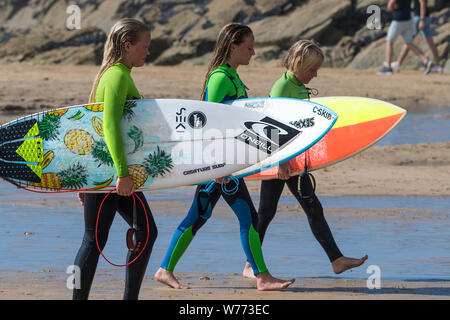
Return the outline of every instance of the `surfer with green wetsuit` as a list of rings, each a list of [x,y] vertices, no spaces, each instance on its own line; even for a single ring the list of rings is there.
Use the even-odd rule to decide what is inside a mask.
[[[258,290],[279,290],[288,287],[294,280],[283,280],[272,277],[265,264],[262,253],[259,234],[256,230],[257,222],[257,213],[243,179],[239,179],[237,184],[235,180],[227,184],[233,184],[236,189],[236,193],[232,195],[222,190],[220,185],[224,179],[217,179],[216,182],[206,187],[201,185],[197,187],[193,202],[187,216],[178,227],[174,234],[167,252],[159,270],[155,273],[155,277],[158,281],[178,289],[187,289],[188,287],[180,284],[174,275],[173,271],[177,263],[197,232],[211,216],[213,209],[221,195],[230,206],[238,218],[240,225],[241,242],[245,253],[256,277]],[[233,23],[225,26],[220,33],[216,43],[214,54],[207,73],[202,92],[202,100],[213,102],[220,102],[247,97],[247,91],[236,70],[241,65],[248,65],[253,54],[254,37],[250,28],[241,24]]]
[[[82,243],[75,260],[74,265],[80,267],[80,286],[73,289],[73,299],[78,300],[88,298],[100,254],[96,243],[102,251],[106,244],[108,233],[117,210],[130,226],[133,224],[133,194],[135,190],[133,181],[129,174],[124,149],[120,125],[124,111],[125,100],[137,99],[141,97],[130,75],[132,67],[140,67],[144,65],[151,39],[150,30],[146,25],[139,21],[127,18],[118,21],[112,28],[105,45],[103,62],[92,89],[89,102],[104,102],[103,119],[104,135],[106,143],[117,173],[116,192],[111,194],[105,199],[107,193],[79,193],[78,197],[84,208],[85,231]],[[147,215],[149,232],[147,246],[128,251],[124,299],[133,300],[138,298],[141,285],[157,234],[157,228],[145,197],[141,191],[134,194],[141,199]],[[136,240],[147,238],[147,226],[144,209],[141,205],[140,201],[136,201]],[[97,220],[101,206],[101,219]],[[98,222],[98,232],[95,231]],[[139,254],[139,259],[135,260]]]
[[[333,271],[337,274],[360,265],[366,260],[367,256],[357,259],[345,257],[340,251],[335,242],[333,236],[324,216],[322,206],[315,192],[308,174],[291,176],[289,162],[285,162],[278,167],[278,179],[267,180],[261,181],[260,198],[260,204],[258,212],[258,225],[257,229],[262,243],[268,226],[276,213],[277,205],[285,184],[296,198],[306,214],[313,234],[325,251],[332,265]],[[309,99],[310,90],[305,86],[315,77],[324,60],[323,52],[317,44],[309,40],[301,40],[292,45],[284,61],[284,65],[287,70],[283,74],[274,84],[270,93],[270,97],[284,97],[298,99]],[[250,264],[247,262],[243,272],[244,277],[254,277]],[[307,170],[308,156],[308,149],[305,153]]]

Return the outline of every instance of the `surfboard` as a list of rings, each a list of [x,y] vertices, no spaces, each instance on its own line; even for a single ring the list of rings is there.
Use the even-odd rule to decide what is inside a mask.
[[[132,178],[137,190],[153,190],[193,184],[227,175],[263,160],[283,148],[301,132],[295,127],[255,110],[240,108],[222,104],[192,100],[170,99],[127,100],[121,124],[122,136],[129,174]],[[50,191],[81,190],[85,192],[105,192],[112,189],[117,177],[115,167],[104,138],[103,123],[103,103],[94,103],[54,109],[20,118],[0,127],[0,177],[18,186],[43,192]],[[276,129],[272,137],[278,144],[272,143],[264,132],[252,131],[248,129],[259,122]]]
[[[277,153],[275,153],[267,158],[249,167],[232,174],[238,178],[250,175],[254,175],[294,158],[318,143],[333,126],[338,119],[338,115],[331,109],[321,104],[304,100],[287,98],[252,98],[250,99],[240,99],[227,102],[229,105],[239,107],[246,109],[257,110],[271,116],[275,116],[288,122],[299,130],[300,134],[288,145]]]
[[[311,171],[326,167],[346,159],[359,153],[378,142],[394,128],[406,116],[406,110],[391,103],[376,99],[361,97],[339,96],[314,98],[309,101],[318,103],[331,109],[337,113],[338,119],[330,131],[318,142],[305,152],[289,160],[292,175],[297,175],[304,171],[306,161],[307,170]],[[266,112],[270,115],[277,114],[279,118],[293,124],[301,130],[309,130],[309,126],[320,117],[316,115],[309,119],[305,118],[301,120],[294,116],[284,113],[278,113],[274,112]],[[277,168],[272,168],[245,178],[250,180],[272,179],[277,177]]]

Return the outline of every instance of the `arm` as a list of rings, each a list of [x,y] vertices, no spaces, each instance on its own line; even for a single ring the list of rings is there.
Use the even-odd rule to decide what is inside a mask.
[[[227,99],[225,98],[233,94],[230,90],[234,90],[233,84],[231,84],[231,80],[224,73],[218,72],[210,76],[207,86],[207,101],[212,102],[222,102]],[[224,177],[215,179],[215,183],[222,184],[224,180]],[[225,183],[229,183],[229,179],[225,179]]]
[[[389,1],[387,5],[387,10],[389,11],[393,11],[397,9],[398,7],[398,6],[395,0],[389,0]]]
[[[104,100],[104,132],[105,140],[112,158],[119,178],[124,177],[128,175],[128,170],[125,155],[121,130],[120,125],[123,113],[123,107],[126,100],[127,84],[125,77],[120,74],[115,74],[115,76],[110,77],[105,87]]]
[[[120,73],[113,73],[105,86],[104,99],[104,131],[105,141],[114,163],[118,177],[116,183],[116,191],[119,196],[129,196],[135,191],[133,181],[129,175],[127,163],[124,148],[122,134],[120,124],[122,119],[124,104],[126,100],[126,96],[128,87],[128,82],[126,77]]]
[[[425,19],[426,11],[426,0],[419,0],[420,6],[420,15],[419,30],[424,30],[425,26],[424,19]]]
[[[277,80],[272,87],[270,93],[270,97],[284,97],[298,99],[302,99],[304,98],[301,91],[301,86],[295,86],[289,85],[289,82],[285,80],[284,75],[283,77]],[[280,164],[277,168],[277,178],[283,180],[288,180],[290,177],[291,171],[290,167],[289,162],[284,162],[286,163]],[[289,71],[292,75],[294,73]]]
[[[420,18],[421,20],[425,19],[426,13],[426,0],[419,0],[420,6]]]

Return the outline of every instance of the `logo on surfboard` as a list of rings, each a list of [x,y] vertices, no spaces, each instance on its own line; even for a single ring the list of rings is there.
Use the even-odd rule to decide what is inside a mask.
[[[247,121],[242,124],[247,129],[235,138],[269,154],[277,150],[296,136],[302,132],[277,121],[269,117],[265,117],[259,121]]]
[[[206,124],[207,120],[206,116],[203,112],[197,111],[193,111],[195,112],[190,113],[188,117],[188,123],[192,128],[196,129],[203,128]]]
[[[294,121],[288,122],[292,125],[300,129],[305,128],[313,127],[315,125],[315,121],[314,117],[310,117],[312,118],[301,119]]]

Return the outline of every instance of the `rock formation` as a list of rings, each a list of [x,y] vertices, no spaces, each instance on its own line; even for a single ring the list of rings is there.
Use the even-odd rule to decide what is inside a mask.
[[[0,2],[0,63],[21,62],[39,64],[100,64],[102,57],[102,52],[107,33],[116,20],[125,17],[135,17],[148,24],[152,31],[151,55],[148,61],[157,65],[204,64],[208,61],[218,33],[223,26],[230,22],[240,22],[249,25],[255,33],[256,51],[255,64],[278,65],[291,44],[300,39],[313,39],[321,44],[327,58],[324,66],[332,67],[367,68],[382,66],[384,59],[385,39],[391,16],[386,10],[387,1],[381,0],[175,0],[104,0],[78,0],[80,29],[68,30],[67,25],[73,14],[68,8],[73,3],[69,1],[47,0],[8,0]],[[432,12],[431,20],[439,53],[444,62],[448,59],[450,38],[450,2],[445,0],[428,1]],[[366,24],[372,13],[366,9],[371,5],[376,5],[380,10],[380,29],[369,29]],[[420,61],[411,54],[405,62],[405,67],[415,69],[422,67]],[[418,36],[414,42],[431,58],[431,53],[422,37]],[[399,39],[395,45],[395,54],[399,53],[403,41]],[[450,68],[447,62],[446,71]]]

